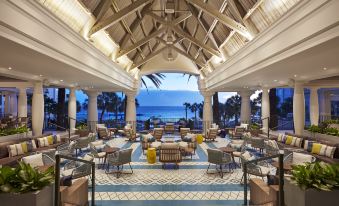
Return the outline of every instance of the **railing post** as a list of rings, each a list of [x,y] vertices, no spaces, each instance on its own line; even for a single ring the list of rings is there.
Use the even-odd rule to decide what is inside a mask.
[[[59,206],[60,204],[60,192],[59,194],[60,186],[60,156],[58,155],[54,156],[56,157],[56,161],[55,176],[55,191],[54,189],[55,195],[54,194],[55,199],[54,202],[54,206]]]
[[[92,167],[92,190],[91,205],[94,206],[95,204],[95,165],[93,162]]]
[[[244,177],[244,205],[247,205],[247,189],[248,191],[247,186],[247,164],[245,164],[243,165],[244,175],[243,173]]]
[[[284,193],[283,189],[284,183],[284,176],[283,159],[283,155],[281,152],[279,155],[279,206],[284,206]]]

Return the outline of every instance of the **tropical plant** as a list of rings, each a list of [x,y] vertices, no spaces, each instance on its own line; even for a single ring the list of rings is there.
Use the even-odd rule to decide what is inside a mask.
[[[212,97],[213,99],[213,103],[212,107],[213,113],[213,122],[219,125],[220,125],[220,115],[219,100],[218,92],[215,92]]]
[[[250,130],[259,130],[260,129],[260,125],[256,123],[252,123],[250,126]]]
[[[51,167],[44,172],[40,172],[40,171],[23,162],[19,162],[19,166],[17,168],[13,168],[6,166],[0,168],[0,193],[25,193],[40,190],[46,186],[47,186],[54,182],[54,169],[55,168]]]
[[[279,111],[281,116],[286,117],[288,116],[286,115],[293,112],[293,99],[294,98],[290,97],[285,99],[284,100],[280,107],[280,111]]]
[[[25,126],[21,126],[23,127],[19,127],[15,128],[16,127],[10,128],[6,128],[0,129],[0,136],[5,136],[17,134],[26,133],[30,130]]]
[[[155,73],[153,74],[145,75],[145,76],[141,78],[142,85],[144,85],[147,90],[148,88],[147,84],[144,78],[145,77],[151,81],[157,89],[158,88],[159,88],[161,84],[161,80],[163,80],[166,76],[163,74],[159,73]]]
[[[196,116],[198,109],[198,104],[196,103],[194,103],[190,105],[189,109],[190,109],[193,114],[194,112],[194,118],[196,122],[197,119],[197,114]]]
[[[321,128],[319,126],[315,125],[311,125],[307,130],[313,133],[321,133]]]
[[[321,162],[316,162],[312,163],[305,163],[305,165],[296,165],[292,166],[292,175],[291,180],[301,188],[304,190],[312,188],[325,191],[330,191],[339,188],[339,164],[328,164]]]
[[[106,111],[109,112],[114,112],[115,114],[116,120],[118,115],[118,114],[121,110],[123,103],[122,99],[115,93],[111,92],[103,92],[102,94],[98,96],[98,102],[97,100],[98,107],[101,111],[101,113],[99,121],[102,122],[103,120],[104,114]]]
[[[187,102],[186,102],[184,103],[183,104],[184,108],[185,106],[185,118],[187,122],[188,114],[188,109],[190,108],[191,104]]]

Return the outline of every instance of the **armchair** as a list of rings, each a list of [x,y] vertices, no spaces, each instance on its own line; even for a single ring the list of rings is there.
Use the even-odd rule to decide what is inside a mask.
[[[72,143],[65,143],[61,145],[59,145],[56,149],[56,153],[68,156],[73,156],[74,154],[76,142],[74,141],[70,142]]]
[[[190,131],[190,128],[180,128],[180,134],[182,141]]]
[[[83,177],[85,177],[91,175],[91,166],[90,164],[74,161],[73,160],[68,162],[67,162],[64,167],[64,169],[61,173],[62,176],[71,176],[71,179],[77,179]],[[94,160],[94,156],[90,154],[86,154],[82,159],[89,161],[93,161]]]
[[[223,177],[223,173],[222,166],[224,165],[228,165],[230,171],[230,164],[233,163],[231,155],[227,153],[223,153],[223,152],[217,149],[207,149],[208,157],[208,161],[209,165],[206,172],[208,173],[206,174],[214,174],[208,172],[211,164],[215,164],[216,166],[217,173],[219,173],[222,179]],[[219,170],[218,168],[219,165]]]
[[[266,177],[269,173],[270,175],[271,169],[265,166],[262,166],[258,164],[251,163],[247,163],[247,173],[250,175],[258,176],[262,178],[263,182],[264,181],[264,177]],[[255,159],[254,157],[249,154],[249,152],[245,152],[240,156],[242,168],[243,172],[244,172],[244,164],[249,161]],[[243,173],[243,175],[241,181],[242,182],[244,175]]]
[[[167,133],[174,133],[175,130],[174,123],[166,123],[166,125],[164,127],[164,131]]]
[[[217,137],[218,129],[214,128],[210,128],[207,132],[207,133],[204,137],[204,139],[205,141],[210,140],[215,141],[216,137]]]
[[[262,153],[265,147],[265,140],[263,138],[255,137],[256,138],[251,138],[251,147],[256,148],[254,149],[259,149],[260,153]]]
[[[117,176],[115,177],[119,178],[122,173],[124,163],[125,164],[129,164],[129,165],[131,172],[130,174],[133,174],[133,170],[130,163],[131,163],[132,160],[131,159],[133,149],[132,148],[128,149],[125,149],[108,155],[107,158],[107,162],[108,166],[105,173],[116,173]],[[112,172],[109,172],[110,166],[110,165],[118,167],[117,168],[117,170]],[[121,169],[120,167],[121,165]]]
[[[179,165],[178,165],[182,160],[182,156],[179,145],[176,143],[162,143],[160,147],[159,160],[159,161],[163,163],[162,167],[163,169],[165,168],[165,164],[169,163],[173,163],[175,164],[177,169],[179,168]]]
[[[236,126],[234,130],[230,130],[229,133],[230,134],[232,139],[241,139],[243,135],[245,132],[246,128],[244,127]]]
[[[129,140],[127,141],[136,141],[136,140],[139,135],[140,134],[136,133],[131,129],[127,129],[125,128],[124,130],[126,138]]]
[[[90,145],[90,151],[94,158],[97,158],[99,160],[98,163],[98,167],[99,169],[100,159],[103,163],[103,161],[106,155],[106,152],[98,152],[95,145],[91,144]]]
[[[87,137],[83,137],[81,138],[80,138],[76,140],[74,148],[75,148],[76,155],[77,157],[78,151],[78,150],[82,151],[81,150],[88,147],[89,142],[89,138]]]
[[[158,141],[160,141],[162,138],[164,131],[164,129],[162,128],[154,128],[153,133],[153,137]]]

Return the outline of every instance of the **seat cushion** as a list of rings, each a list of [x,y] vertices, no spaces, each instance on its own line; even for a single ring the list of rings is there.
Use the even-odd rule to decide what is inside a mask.
[[[99,152],[98,155],[98,157],[103,158],[101,157],[105,157],[106,153],[104,152]]]
[[[265,176],[269,174],[270,174],[271,170],[270,168],[262,166],[259,166],[263,175]]]

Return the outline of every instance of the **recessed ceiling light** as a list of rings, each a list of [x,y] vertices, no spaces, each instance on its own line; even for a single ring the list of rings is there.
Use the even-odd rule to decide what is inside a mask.
[[[326,71],[328,69],[325,67],[322,69]]]
[[[12,70],[12,68],[10,67],[8,67],[8,70]]]
[[[297,74],[294,74],[294,77],[297,77]]]
[[[41,74],[38,76],[43,77],[43,75]]]
[[[60,82],[63,82],[65,80],[60,80]]]
[[[274,82],[277,82],[279,80],[274,80]]]

